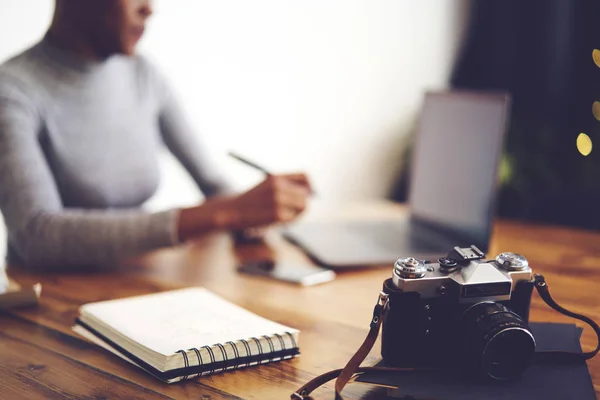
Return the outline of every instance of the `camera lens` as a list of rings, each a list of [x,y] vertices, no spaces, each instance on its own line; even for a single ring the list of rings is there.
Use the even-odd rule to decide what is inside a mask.
[[[535,341],[527,326],[519,316],[501,304],[490,302],[483,302],[470,307],[463,315],[464,336],[469,363],[473,367],[478,368],[485,374],[495,379],[502,380],[514,378],[522,374],[531,363],[535,350]]]

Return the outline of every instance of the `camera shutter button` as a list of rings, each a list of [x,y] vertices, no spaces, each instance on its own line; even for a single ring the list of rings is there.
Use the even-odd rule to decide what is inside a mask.
[[[496,263],[501,267],[506,270],[511,271],[517,271],[525,269],[528,267],[528,262],[526,258],[522,255],[510,252],[505,252],[500,254],[496,258]]]
[[[421,278],[425,276],[427,272],[427,267],[424,262],[413,257],[408,257],[406,258],[402,258],[397,260],[395,264],[395,271],[400,277],[405,278]]]

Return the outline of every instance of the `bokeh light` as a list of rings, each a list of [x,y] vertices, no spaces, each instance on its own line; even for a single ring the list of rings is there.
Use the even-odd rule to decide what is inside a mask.
[[[600,101],[596,101],[593,103],[592,110],[593,114],[596,119],[600,121]]]
[[[600,50],[596,49],[594,49],[592,54],[593,58],[594,61],[597,66],[600,67]]]
[[[584,133],[580,133],[578,137],[576,142],[578,151],[584,156],[586,156],[590,154],[592,150],[592,141],[590,137]]]

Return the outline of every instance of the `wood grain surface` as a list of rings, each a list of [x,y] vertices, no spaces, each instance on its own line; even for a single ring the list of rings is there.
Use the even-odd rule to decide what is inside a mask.
[[[383,281],[391,275],[391,265],[338,272],[335,281],[317,286],[304,288],[238,273],[236,267],[243,260],[268,257],[287,263],[312,263],[300,250],[273,233],[267,237],[267,245],[235,245],[227,234],[214,235],[188,245],[149,254],[103,273],[35,274],[15,268],[8,269],[11,277],[24,284],[42,282],[43,290],[39,306],[0,313],[0,399],[110,399],[114,398],[135,399],[288,399],[291,393],[314,376],[343,366],[362,342],[367,332],[371,314]],[[79,307],[85,303],[156,292],[186,286],[203,286],[232,302],[260,315],[300,330],[301,356],[293,360],[260,366],[170,385],[164,384],[115,356],[77,336],[71,329]],[[600,321],[600,233],[506,221],[496,221],[489,257],[505,250],[520,253],[527,257],[534,271],[545,275],[553,295],[561,305]],[[401,218],[405,209],[386,203],[348,206],[333,213],[326,210],[313,212],[308,218],[379,219]],[[534,293],[531,319],[535,321],[574,322],[551,309]],[[385,399],[385,389],[352,383],[344,392],[348,399]],[[597,395],[600,394],[600,356],[588,362]],[[582,339],[583,350],[592,350],[596,344],[596,339],[591,329],[585,329]],[[334,399],[331,383],[313,393],[317,399]],[[379,342],[364,363],[372,364],[379,360]]]

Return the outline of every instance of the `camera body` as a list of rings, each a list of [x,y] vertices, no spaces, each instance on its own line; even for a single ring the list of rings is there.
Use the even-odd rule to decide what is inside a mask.
[[[508,379],[520,375],[528,366],[535,350],[535,340],[527,327],[533,286],[532,271],[524,257],[513,253],[502,253],[493,260],[485,260],[485,255],[475,245],[468,248],[454,247],[445,258],[441,258],[434,262],[419,260],[412,257],[402,258],[395,262],[392,278],[385,280],[383,290],[389,297],[387,313],[383,321],[382,340],[382,356],[386,366],[436,368],[443,367],[482,372],[496,379]]]

